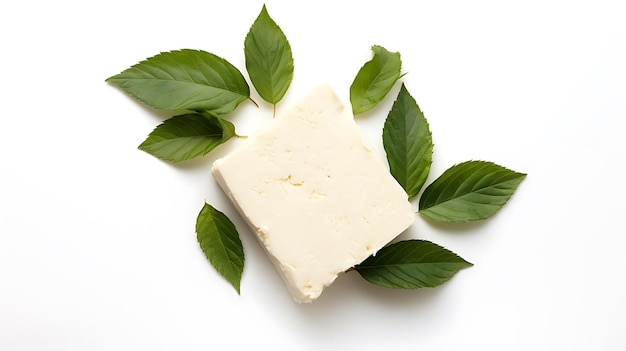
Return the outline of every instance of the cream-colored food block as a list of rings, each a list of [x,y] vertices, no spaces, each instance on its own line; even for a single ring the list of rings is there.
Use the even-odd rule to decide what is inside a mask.
[[[344,106],[330,87],[321,85],[286,113],[277,116],[228,155],[214,162],[212,174],[257,236],[287,285],[294,299],[299,302],[309,302],[317,298],[325,287],[329,285],[342,273],[376,252],[411,225],[414,220],[414,211],[406,193],[391,175],[383,162],[374,152],[362,135],[349,109]]]

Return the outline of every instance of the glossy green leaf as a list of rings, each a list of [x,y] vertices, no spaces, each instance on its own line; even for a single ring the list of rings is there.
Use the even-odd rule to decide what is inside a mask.
[[[150,58],[135,65],[115,76],[108,78],[107,81],[113,83],[137,99],[157,109],[174,110],[184,109],[209,112],[215,115],[221,115],[231,112],[242,102],[250,97],[249,87],[240,71],[226,60],[208,52],[197,50],[184,49],[176,51],[165,52]]]
[[[454,166],[447,170],[443,174],[424,190],[419,203],[419,213],[435,221],[448,222],[465,222],[486,219],[493,215],[504,206],[513,194],[526,175],[505,168],[491,162],[479,161],[469,161]]]
[[[375,45],[372,46],[373,58],[364,64],[357,74],[350,88],[350,100],[352,107],[353,114],[357,115],[370,110],[383,100],[401,76],[401,62],[400,53],[387,51],[384,47]]]
[[[235,129],[232,123],[223,119],[207,114],[192,113],[173,117],[164,121],[161,125],[157,126],[144,142],[138,148],[149,153],[161,159],[172,162],[178,162],[205,155],[209,152],[235,135]]]
[[[197,218],[196,226],[197,240],[203,252],[217,271],[240,293],[240,284],[244,266],[244,255],[243,246],[238,233],[234,225],[227,216],[210,205],[205,203]]]
[[[253,85],[261,97],[271,104],[275,104],[282,99],[291,83],[294,69],[291,47],[285,35],[277,24],[269,15],[264,4],[262,10],[249,30],[244,43],[245,65]]]
[[[383,143],[391,173],[406,191],[410,198],[417,196],[428,176],[432,162],[433,143],[428,123],[418,105],[403,83],[399,93],[388,115],[383,128]]]
[[[473,265],[454,253],[434,243],[423,240],[407,240],[394,243],[379,250],[377,254],[368,258],[355,268],[363,278],[373,284],[388,288],[405,289],[414,289],[426,287],[436,287],[451,279],[458,271]]]

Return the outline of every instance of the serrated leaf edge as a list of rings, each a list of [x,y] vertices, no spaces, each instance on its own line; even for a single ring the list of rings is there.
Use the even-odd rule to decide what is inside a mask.
[[[202,252],[219,274],[234,287],[239,295],[241,292],[241,280],[243,269],[245,265],[245,254],[243,250],[243,246],[240,240],[236,241],[228,236],[223,234],[217,227],[221,225],[230,225],[239,238],[239,235],[234,224],[226,215],[209,204],[205,201],[204,205],[197,217],[196,228],[197,240]],[[200,238],[199,223],[201,217],[205,211],[208,211],[217,232],[217,237],[222,244],[219,248],[223,248],[223,252],[230,261],[224,262],[215,261],[214,257],[209,256],[203,247],[203,240]],[[242,255],[240,256],[226,245],[224,245],[224,239],[226,239],[232,244],[241,248]],[[231,271],[229,273],[233,274],[239,278],[236,280],[231,279],[222,272],[225,270]],[[241,269],[237,266],[236,270],[232,259],[233,257],[237,258],[237,261],[241,263]],[[224,221],[216,221],[215,215],[221,216]]]
[[[478,160],[471,160],[455,164],[447,169],[432,183],[427,186],[425,191],[433,184],[448,172],[456,167],[471,163],[482,163],[486,165],[496,166],[502,169],[502,171],[507,171],[518,176],[518,177],[507,180],[507,182],[519,179],[518,184],[514,187],[512,192],[500,206],[496,213],[503,207],[505,206],[515,193],[520,183],[526,178],[527,174],[516,171],[513,170],[490,161]],[[448,202],[456,200],[482,189],[489,188],[487,187],[481,187],[483,188],[473,189],[471,193],[466,193],[459,196],[456,196],[450,199],[422,209],[422,198],[420,198],[418,213],[432,220],[443,222],[429,216],[427,210],[437,206],[440,206]],[[472,221],[485,220],[491,217],[487,217],[473,220],[457,221],[455,220],[443,221],[447,223],[464,223]],[[441,190],[437,198],[438,198],[446,191]],[[448,187],[453,186],[453,181],[446,185]],[[455,179],[460,176],[461,175],[456,175]]]
[[[373,282],[361,275],[365,280],[372,284],[386,288],[402,290],[412,290],[424,288],[435,288],[447,282],[451,279],[461,270],[473,266],[473,263],[466,260],[454,252],[442,246],[431,241],[420,239],[409,239],[395,242],[384,247],[382,250],[398,245],[406,244],[408,242],[418,242],[433,246],[440,250],[442,254],[450,255],[460,260],[459,262],[438,262],[441,264],[450,264],[457,265],[459,269],[448,270],[453,273],[448,277],[442,278],[439,284],[433,286],[429,284],[425,284],[421,279],[422,286],[410,287],[411,288],[402,287],[397,284],[390,283],[389,285],[384,285]],[[360,273],[360,269],[366,271],[372,269],[386,268],[386,266],[393,267],[398,267],[400,264],[379,265],[375,267],[367,267],[363,268],[361,264],[354,267],[355,270]],[[417,263],[406,263],[406,265],[425,264],[437,264],[432,262],[421,262]],[[394,257],[399,255],[405,251],[400,252],[395,252]],[[432,251],[423,254],[422,257],[423,257],[434,252]],[[371,258],[375,260],[379,254],[375,256],[371,256],[367,259]],[[411,277],[412,279],[419,280],[415,277]],[[391,275],[395,275],[391,272],[387,271]],[[407,250],[412,248],[406,247]],[[403,257],[407,256],[405,253]]]

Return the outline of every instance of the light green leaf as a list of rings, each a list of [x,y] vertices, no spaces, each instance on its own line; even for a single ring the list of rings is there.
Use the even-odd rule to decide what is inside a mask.
[[[234,225],[227,216],[210,205],[205,203],[197,218],[196,227],[197,239],[203,252],[217,271],[240,293],[240,283],[243,271],[245,258],[244,255],[243,246],[238,233]]]
[[[415,100],[409,93],[403,83],[401,89],[385,122],[383,129],[383,144],[392,175],[402,186],[410,198],[417,196],[428,176],[432,160],[433,145],[431,132],[427,121]]]
[[[354,116],[358,115],[371,109],[381,102],[401,76],[401,62],[400,53],[396,52],[394,53],[387,51],[384,47],[375,45],[371,47],[374,54],[372,59],[364,64],[357,74],[350,88],[350,99]]]
[[[454,253],[434,243],[423,240],[406,240],[394,243],[379,250],[377,254],[368,258],[363,262],[355,267],[359,274],[370,283],[384,287],[399,289],[414,289],[426,287],[436,287],[451,279],[458,271],[473,265]]]
[[[139,63],[116,75],[106,80],[116,85],[137,99],[157,109],[174,110],[184,109],[209,112],[215,115],[221,115],[231,112],[242,102],[250,97],[249,87],[240,71],[226,60],[208,52],[197,50],[184,49],[176,51],[164,52]]]
[[[252,83],[261,97],[268,102],[274,105],[282,99],[291,83],[294,69],[291,47],[285,35],[277,24],[269,15],[264,5],[259,15],[249,30],[244,42],[245,64]]]
[[[493,215],[505,205],[526,175],[505,168],[491,162],[479,161],[469,161],[454,166],[447,170],[443,174],[424,190],[419,203],[419,213],[433,220],[444,222],[465,222],[486,219]]]
[[[235,129],[232,123],[223,119],[207,114],[201,114],[192,113],[173,117],[164,121],[161,125],[157,126],[144,142],[138,148],[149,153],[161,159],[172,162],[178,162],[205,155],[209,152],[235,135]]]

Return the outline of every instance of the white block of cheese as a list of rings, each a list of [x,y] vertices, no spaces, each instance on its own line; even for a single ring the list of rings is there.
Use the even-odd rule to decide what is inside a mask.
[[[372,255],[406,229],[413,223],[415,212],[405,192],[391,175],[387,167],[368,144],[350,112],[340,101],[332,89],[325,85],[316,89],[287,112],[274,118],[237,148],[213,164],[212,174],[256,235],[287,285],[294,299],[299,302],[309,302],[319,297],[323,289],[334,281],[338,275]]]

